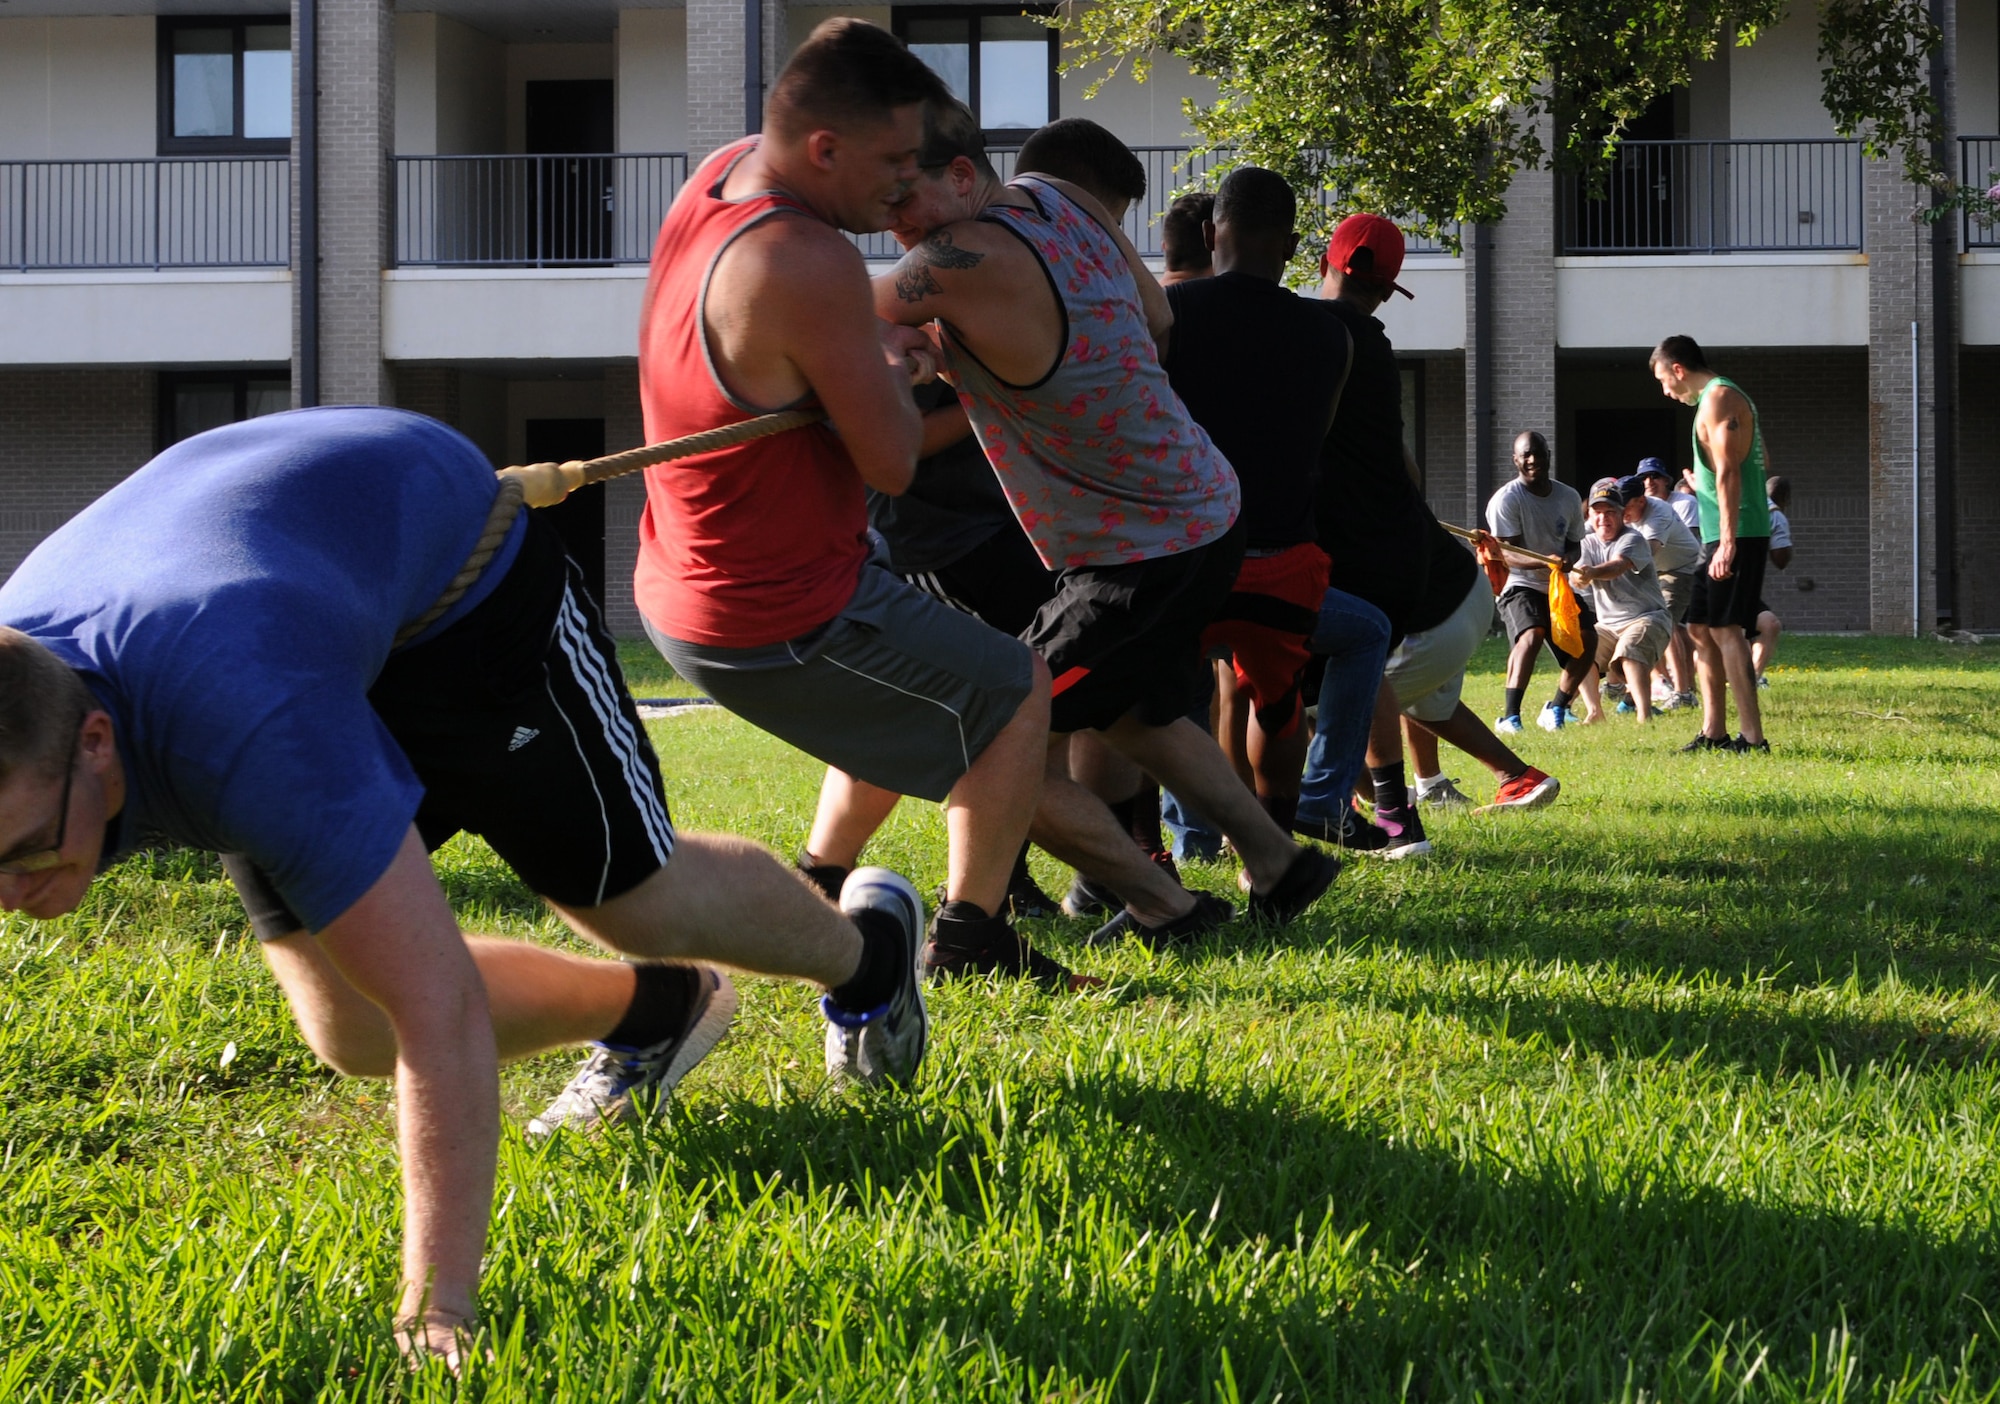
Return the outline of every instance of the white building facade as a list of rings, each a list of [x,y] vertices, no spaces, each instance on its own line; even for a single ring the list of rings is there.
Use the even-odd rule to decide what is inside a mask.
[[[1092,116],[1143,154],[1154,189],[1129,223],[1142,248],[1157,248],[1157,212],[1200,169],[1181,104],[1209,90],[1170,61],[1143,86],[1120,76],[1086,99],[1087,75],[1060,73],[1060,36],[1015,7],[944,4],[828,7],[739,0],[636,7],[624,0],[294,0],[288,13],[250,0],[12,0],[0,14],[0,573],[75,511],[179,436],[292,403],[395,403],[453,422],[499,463],[584,455],[640,442],[635,333],[651,238],[692,163],[746,130],[783,56],[823,18],[856,14],[897,30],[975,103],[999,152],[1051,116]],[[1693,334],[1760,405],[1774,466],[1792,478],[1796,560],[1766,594],[1791,627],[1907,633],[1943,622],[2000,630],[2000,574],[1979,548],[2000,516],[2000,234],[1975,222],[1917,220],[1918,192],[1835,136],[1823,108],[1810,14],[1710,63],[1631,134],[1599,199],[1544,171],[1518,176],[1501,223],[1464,232],[1464,255],[1413,251],[1404,281],[1419,295],[1383,314],[1406,364],[1406,411],[1432,502],[1447,520],[1474,521],[1523,428],[1548,435],[1562,476],[1581,485],[1651,454],[1686,463],[1689,414],[1659,397],[1644,357],[1665,334]],[[1982,186],[2000,170],[2000,0],[1945,0],[1950,40],[1942,68],[1951,162]],[[615,626],[636,630],[629,585],[641,493],[629,479],[561,510],[574,549],[598,569]]]

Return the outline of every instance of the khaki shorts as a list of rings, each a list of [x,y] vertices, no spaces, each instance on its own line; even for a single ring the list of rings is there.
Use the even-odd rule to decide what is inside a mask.
[[[1658,574],[1658,578],[1673,625],[1679,625],[1684,622],[1693,591],[1696,567],[1690,566],[1688,571]]]
[[[1667,614],[1662,612],[1643,615],[1619,625],[1598,624],[1596,661],[1600,672],[1608,673],[1612,663],[1630,659],[1650,668],[1658,663],[1672,637],[1673,626]]]
[[[1401,710],[1422,722],[1440,722],[1448,719],[1459,706],[1465,668],[1491,625],[1495,603],[1491,587],[1483,571],[1477,574],[1463,601],[1446,620],[1431,629],[1407,635],[1385,663],[1384,678],[1392,686]]]

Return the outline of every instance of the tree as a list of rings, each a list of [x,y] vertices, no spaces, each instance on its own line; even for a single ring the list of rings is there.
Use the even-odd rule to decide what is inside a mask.
[[[1234,147],[1244,159],[1282,172],[1297,188],[1329,191],[1313,233],[1352,209],[1390,212],[1419,230],[1450,240],[1455,222],[1490,223],[1505,213],[1505,191],[1517,168],[1545,165],[1599,179],[1623,127],[1725,45],[1747,43],[1786,16],[1787,0],[1722,0],[1713,8],[1668,0],[1102,0],[1063,17],[1070,66],[1102,79],[1125,66],[1141,81],[1159,52],[1177,54],[1221,89],[1214,104],[1190,107],[1190,119],[1208,147]],[[1938,189],[1950,186],[1934,155],[1942,133],[1925,78],[1941,36],[1920,0],[1820,0],[1823,100],[1843,135],[1859,135],[1871,156],[1898,155],[1911,179]]]

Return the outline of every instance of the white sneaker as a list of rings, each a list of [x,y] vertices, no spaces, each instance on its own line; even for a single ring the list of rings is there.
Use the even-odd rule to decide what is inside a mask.
[[[1523,729],[1519,714],[1510,714],[1497,719],[1493,728],[1496,734],[1519,734]]]
[[[1562,729],[1572,718],[1572,713],[1552,700],[1544,706],[1537,720],[1538,726],[1545,731],[1554,732]]]
[[[584,1131],[629,1120],[635,1113],[634,1101],[645,1093],[656,1103],[663,1100],[679,1081],[715,1047],[732,1021],[737,1008],[737,996],[727,976],[709,967],[690,968],[699,984],[682,1029],[668,1039],[646,1048],[634,1049],[599,1043],[573,1078],[543,1112],[528,1123],[527,1135],[540,1139],[561,1130]]]
[[[1431,777],[1418,777],[1416,787],[1416,804],[1439,808],[1469,806],[1473,801],[1456,787],[1454,778],[1441,776]]]
[[[822,998],[822,1011],[826,1019],[825,1062],[828,1073],[837,1080],[864,1085],[889,1081],[906,1085],[914,1078],[927,1043],[928,1015],[922,994],[924,917],[923,902],[907,879],[885,868],[868,867],[855,870],[843,884],[839,905],[843,914],[869,910],[884,911],[896,921],[904,947],[899,961],[903,979],[888,1001],[872,1011],[843,1010],[829,995]]]

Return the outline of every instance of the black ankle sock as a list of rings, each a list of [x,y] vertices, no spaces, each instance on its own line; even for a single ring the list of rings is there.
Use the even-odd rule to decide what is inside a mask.
[[[1009,878],[1009,888],[1034,886],[1034,880],[1028,865],[1029,844],[1024,843],[1016,859]]]
[[[801,850],[796,862],[797,870],[831,902],[838,903],[842,886],[851,870],[838,865],[816,863],[809,852]]]
[[[857,1013],[876,1009],[889,1001],[907,972],[904,966],[907,955],[902,934],[894,917],[883,911],[864,909],[847,915],[862,937],[862,955],[854,974],[843,984],[829,991],[834,1002],[842,1008]]]
[[[1111,811],[1121,830],[1129,834],[1133,834],[1139,797],[1135,795],[1124,800],[1113,802],[1107,801],[1107,806]]]
[[[700,974],[688,967],[662,963],[634,963],[635,987],[632,1001],[620,1022],[599,1041],[628,1048],[647,1048],[671,1038],[684,1027]]]
[[[1555,706],[1564,710],[1569,710],[1575,694],[1563,691],[1559,687],[1553,695],[1552,701]]]
[[[1149,780],[1132,799],[1132,817],[1129,829],[1136,841],[1151,855],[1164,851],[1160,809],[1161,805],[1161,794],[1159,786]]]
[[[1296,816],[1299,799],[1298,795],[1265,795],[1259,797],[1261,803],[1281,829],[1289,834]]]
[[[996,937],[1012,934],[1005,917],[991,915],[970,901],[955,900],[944,903],[937,912],[932,925],[931,938],[937,945],[949,949],[963,951],[977,951],[986,949]]]
[[[1504,691],[1503,716],[1519,716],[1523,697],[1525,693],[1525,687],[1506,687]]]
[[[1374,789],[1374,801],[1377,809],[1400,809],[1408,806],[1408,794],[1403,763],[1399,762],[1390,765],[1368,767],[1368,774]]]

